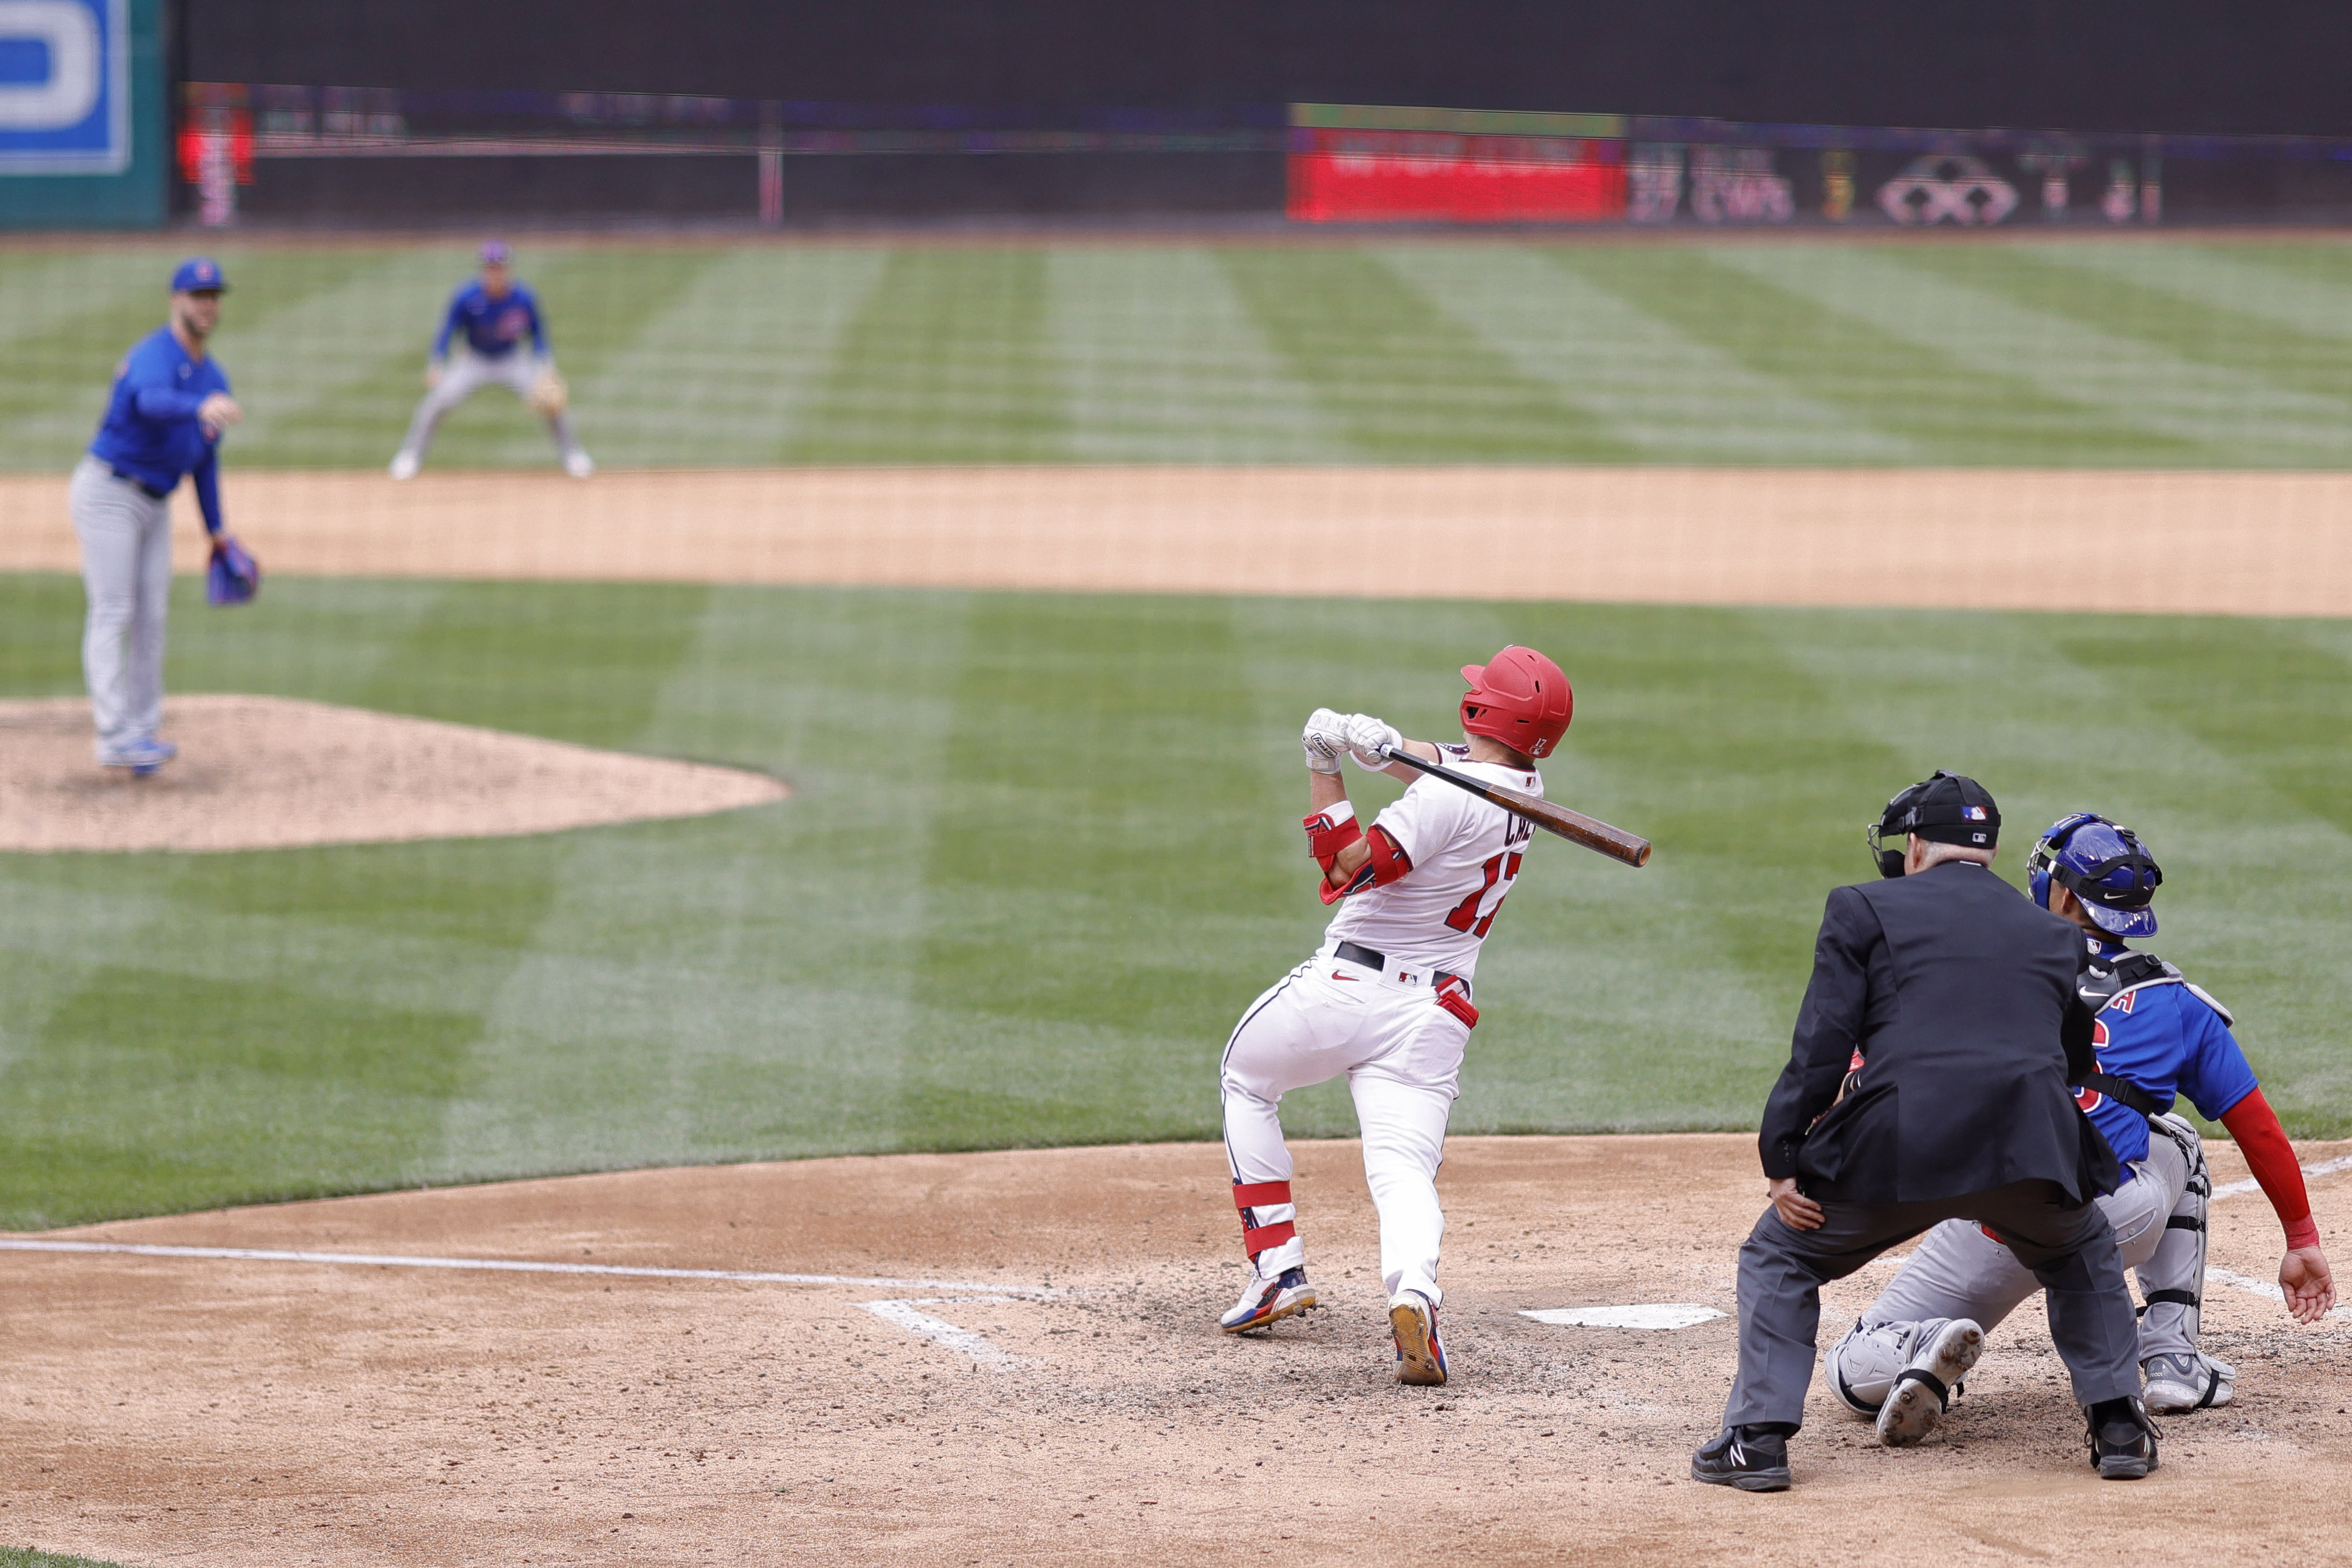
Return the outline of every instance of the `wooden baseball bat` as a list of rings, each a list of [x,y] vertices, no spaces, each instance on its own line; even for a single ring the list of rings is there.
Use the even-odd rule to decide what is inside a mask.
[[[1491,784],[1412,755],[1401,747],[1382,745],[1380,755],[1441,780],[1522,817],[1540,828],[1634,868],[1645,865],[1652,852],[1651,842],[1576,811],[1514,790]]]

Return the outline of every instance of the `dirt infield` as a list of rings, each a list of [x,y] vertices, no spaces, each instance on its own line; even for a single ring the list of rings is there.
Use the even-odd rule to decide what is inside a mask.
[[[0,702],[0,851],[233,850],[424,838],[494,837],[730,810],[783,798],[782,783],[746,770],[631,755],[479,728],[274,697],[197,695],[167,698],[164,732],[181,747],[181,757],[150,778],[95,765],[88,704],[79,699]]]
[[[1685,1456],[1718,1415],[1733,1355],[1727,1318],[1673,1332],[1545,1326],[1524,1309],[1685,1301],[1728,1312],[1734,1246],[1759,1205],[1746,1137],[1459,1139],[1447,1163],[1450,1387],[1411,1390],[1391,1382],[1369,1205],[1352,1143],[1302,1144],[1300,1203],[1326,1309],[1256,1341],[1225,1339],[1212,1325],[1237,1285],[1236,1236],[1213,1145],[859,1159],[596,1176],[241,1210],[103,1226],[38,1238],[771,1271],[858,1278],[793,1283],[115,1255],[7,1253],[0,1266],[0,1540],[143,1563],[371,1564],[868,1562],[954,1564],[1030,1563],[1885,1563],[2320,1561],[2334,1551],[2352,1490],[2352,1321],[2298,1330],[2275,1302],[2220,1283],[2209,1289],[2208,1346],[2240,1368],[2238,1405],[2168,1421],[2159,1474],[2129,1487],[2093,1478],[2038,1308],[2003,1327],[1942,1434],[1921,1450],[1885,1451],[1817,1388],[1792,1494],[1758,1499],[1689,1483]],[[2277,1224],[2255,1194],[2216,1205],[2214,1264],[2259,1279],[2276,1264]],[[2323,1228],[2339,1237],[2352,1218],[2352,1171],[2314,1178]],[[1885,1262],[1826,1292],[1825,1325],[1851,1316],[1890,1270]],[[2242,1173],[2224,1144],[2217,1178]]]
[[[430,474],[402,486],[378,473],[250,472],[230,468],[225,480],[229,517],[273,573],[1546,599],[1627,602],[2047,608],[2051,588],[2036,566],[2055,542],[2101,564],[2101,608],[2120,611],[2336,616],[2352,614],[2352,474],[1963,469],[1750,469],[1707,468],[954,468],[608,472],[585,484],[539,473]],[[62,477],[0,477],[0,569],[78,570]],[[189,510],[180,531],[181,567],[194,570],[200,538]]]

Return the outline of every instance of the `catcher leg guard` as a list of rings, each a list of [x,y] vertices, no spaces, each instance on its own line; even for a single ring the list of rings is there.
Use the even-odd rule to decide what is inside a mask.
[[[2135,1269],[2146,1305],[2141,1309],[2139,1356],[2143,1363],[2160,1357],[2192,1357],[2197,1354],[2200,1328],[2200,1307],[2208,1249],[2207,1218],[2211,1184],[2197,1131],[2178,1115],[2169,1114],[2150,1119],[2150,1140],[2166,1139],[2178,1147],[2188,1165],[2185,1185],[2165,1223],[2164,1233],[2148,1259]]]
[[[1391,1299],[1389,1313],[1396,1352],[1398,1382],[1409,1384],[1436,1386],[1447,1382],[1447,1365],[1438,1325],[1438,1308],[1418,1290],[1405,1290]]]
[[[1918,1336],[1919,1323],[1893,1322],[1867,1325],[1858,1321],[1843,1338],[1823,1353],[1824,1378],[1849,1409],[1864,1418],[1875,1418],[1910,1357],[1910,1346]]]
[[[1877,1437],[1887,1447],[1916,1446],[1927,1436],[1948,1407],[1961,1378],[1976,1363],[1983,1348],[1983,1332],[1978,1324],[1967,1319],[1954,1319],[1925,1337],[1897,1378],[1876,1418]]]

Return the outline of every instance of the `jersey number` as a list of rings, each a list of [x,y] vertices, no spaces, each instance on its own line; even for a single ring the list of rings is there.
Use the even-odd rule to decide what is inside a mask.
[[[1446,916],[1445,923],[1450,929],[1468,932],[1481,940],[1487,934],[1513,881],[1518,874],[1523,858],[1521,853],[1507,852],[1492,858],[1484,864],[1484,882]],[[1481,917],[1478,908],[1486,896],[1499,881],[1503,884],[1503,895],[1496,900],[1494,906]]]

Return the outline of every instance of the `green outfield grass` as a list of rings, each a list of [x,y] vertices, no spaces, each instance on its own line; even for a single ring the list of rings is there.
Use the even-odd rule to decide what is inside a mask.
[[[1848,240],[1673,243],[1438,240],[1315,244],[530,243],[520,262],[543,299],[589,445],[607,464],[727,465],[820,462],[1724,462],[2341,468],[2352,460],[2352,246],[2334,239],[2157,240],[2137,237],[1990,243]],[[470,267],[464,244],[224,244],[235,285],[217,348],[253,417],[233,438],[232,461],[260,466],[373,466],[386,461],[406,423],[441,302]],[[89,439],[119,353],[159,320],[169,254],[146,247],[77,250],[0,248],[0,469],[60,469]],[[510,397],[494,390],[452,418],[434,459],[449,467],[545,465],[546,441]]]
[[[86,1559],[21,1549],[0,1546],[0,1568],[117,1568],[117,1565]]]
[[[2004,868],[2013,879],[2033,831],[2069,807],[2103,807],[2142,829],[2168,868],[2160,950],[2240,1011],[2242,1037],[2293,1131],[2352,1132],[2352,625],[2338,622],[1478,605],[282,579],[250,610],[208,612],[183,583],[171,661],[173,689],[279,692],[778,772],[798,789],[789,802],[727,816],[520,838],[212,856],[0,856],[0,1226],[29,1226],[267,1198],[600,1168],[798,1155],[1213,1136],[1215,1059],[1234,1017],[1312,945],[1323,921],[1299,833],[1298,721],[1317,703],[1379,710],[1419,736],[1451,727],[1460,663],[1516,639],[1552,650],[1579,682],[1578,721],[1548,779],[1555,795],[1655,837],[1657,858],[1640,873],[1544,839],[1496,925],[1478,979],[1482,1009],[1454,1125],[1461,1131],[1748,1128],[1785,1048],[1825,889],[1866,875],[1860,825],[1894,789],[1942,764],[1982,776],[2011,814]],[[0,576],[0,695],[72,694],[81,591],[71,577]],[[1344,1095],[1326,1088],[1293,1099],[1299,1132],[1349,1132]],[[1368,812],[1395,786],[1359,784]]]

